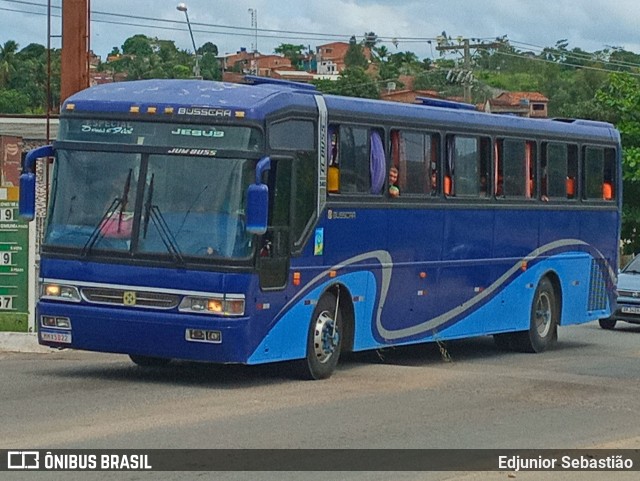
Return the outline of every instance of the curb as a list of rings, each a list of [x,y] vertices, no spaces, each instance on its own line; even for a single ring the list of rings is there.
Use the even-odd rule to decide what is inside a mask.
[[[11,352],[34,353],[49,353],[54,351],[51,348],[39,345],[38,342],[36,333],[4,332],[0,332],[0,352]]]

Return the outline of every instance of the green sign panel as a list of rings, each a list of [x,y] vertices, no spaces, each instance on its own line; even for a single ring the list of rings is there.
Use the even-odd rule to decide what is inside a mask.
[[[0,187],[0,331],[28,331],[28,314],[29,310],[28,287],[28,260],[29,224],[18,219],[18,187]]]

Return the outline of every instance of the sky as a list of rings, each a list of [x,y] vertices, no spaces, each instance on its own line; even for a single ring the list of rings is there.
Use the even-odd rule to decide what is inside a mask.
[[[196,47],[208,42],[217,45],[220,54],[234,53],[243,48],[269,54],[281,43],[301,44],[312,48],[335,41],[348,41],[353,34],[360,40],[366,32],[375,32],[391,53],[412,51],[420,58],[437,58],[436,37],[444,31],[449,37],[476,39],[475,43],[489,42],[505,35],[517,50],[538,52],[545,47],[553,47],[559,39],[567,39],[570,49],[576,47],[591,52],[616,46],[640,54],[640,2],[635,0],[383,0],[187,0],[186,5]],[[166,0],[89,0],[91,7],[90,45],[92,50],[104,60],[113,47],[121,47],[126,39],[136,34],[143,34],[163,40],[173,40],[178,48],[193,51],[185,14],[176,8],[180,1]],[[47,2],[51,1],[51,47],[61,48],[61,0],[0,0],[0,44],[12,39],[22,48],[31,43],[47,44]]]

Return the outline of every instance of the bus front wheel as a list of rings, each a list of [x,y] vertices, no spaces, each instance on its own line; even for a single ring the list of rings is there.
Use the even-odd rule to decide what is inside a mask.
[[[343,325],[342,316],[338,304],[338,298],[332,293],[325,293],[318,302],[314,311],[308,331],[306,357],[300,363],[300,373],[303,378],[311,380],[316,380],[329,378],[336,368],[339,359],[343,337]]]
[[[549,278],[545,277],[539,282],[535,292],[531,308],[530,321],[530,325],[529,329],[515,334],[519,350],[526,352],[530,352],[535,353],[545,351],[557,338],[557,328],[559,315],[558,300],[554,287]]]

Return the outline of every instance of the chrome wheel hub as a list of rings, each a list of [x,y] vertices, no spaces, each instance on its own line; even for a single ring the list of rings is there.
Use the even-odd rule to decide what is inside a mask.
[[[313,340],[314,344],[314,352],[316,357],[319,362],[324,363],[328,361],[336,350],[339,344],[340,338],[338,331],[334,327],[334,320],[327,311],[324,311],[318,315],[315,323]]]
[[[535,326],[540,337],[547,337],[552,326],[552,311],[551,302],[548,294],[543,292],[539,297],[536,303],[535,310]]]

